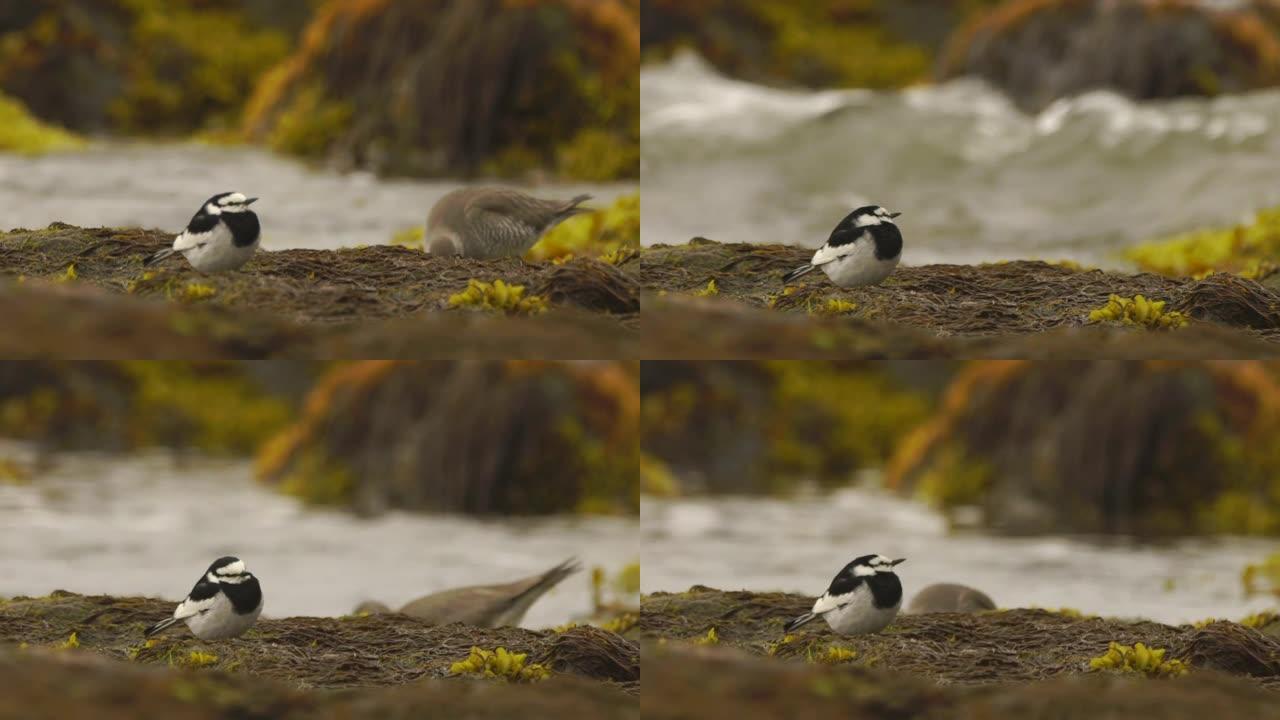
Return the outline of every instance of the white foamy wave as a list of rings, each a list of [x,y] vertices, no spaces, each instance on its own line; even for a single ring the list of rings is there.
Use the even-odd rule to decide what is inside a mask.
[[[1018,258],[1070,259],[1107,267],[1124,266],[1120,254],[1125,246],[1158,236],[1237,221],[1260,208],[1280,203],[1280,90],[1209,99],[1139,102],[1103,90],[1061,100],[1036,115],[1026,115],[988,84],[968,79],[892,92],[775,90],[725,78],[689,55],[668,64],[642,70],[643,233],[645,243],[680,243],[699,235],[726,241],[779,242],[817,247],[854,203],[876,202],[904,213],[901,223],[908,242],[904,263],[973,262]]]

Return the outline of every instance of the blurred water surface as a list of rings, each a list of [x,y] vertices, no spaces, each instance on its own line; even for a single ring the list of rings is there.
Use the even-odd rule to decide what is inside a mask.
[[[429,208],[447,192],[460,186],[462,181],[383,179],[364,172],[344,173],[310,169],[302,163],[253,148],[210,146],[194,144],[138,144],[106,143],[91,145],[87,150],[33,157],[0,153],[0,229],[41,228],[55,221],[86,227],[137,226],[179,232],[206,199],[218,192],[236,190],[262,198],[255,207],[263,223],[263,247],[270,250],[294,248],[328,249],[387,243],[398,230],[424,225]],[[633,184],[587,185],[575,184],[521,188],[548,198],[586,193],[595,195],[594,207],[606,207],[616,196],[636,191]]]
[[[788,501],[751,498],[661,500],[646,498],[641,505],[642,592],[683,591],[696,583],[724,590],[785,591],[817,596],[844,564],[860,555],[874,553],[909,559],[899,569],[908,601],[921,587],[936,582],[959,582],[986,590],[1000,607],[1074,608],[1090,614],[1150,619],[1168,623],[1190,622],[1211,617],[1236,620],[1252,612],[1275,609],[1274,598],[1245,598],[1239,576],[1245,565],[1275,551],[1275,542],[1240,538],[1185,540],[1166,545],[1143,545],[1119,539],[1095,540],[1058,537],[1010,538],[975,533],[949,534],[944,518],[922,505],[870,490],[843,490],[830,496]]]
[[[903,263],[974,262],[1019,258],[1070,259],[1106,267],[1124,267],[1121,250],[1137,241],[1205,226],[1243,221],[1259,208],[1280,204],[1280,90],[1219,98],[1136,103],[1113,93],[1096,92],[1060,101],[1033,117],[1019,111],[1000,93],[978,81],[965,80],[895,92],[781,90],[720,77],[695,55],[685,54],[666,64],[646,66],[641,75],[642,190],[645,196],[642,218],[644,244],[681,243],[699,235],[722,241],[820,245],[843,215],[858,205],[875,203],[903,213],[900,223],[908,240]]]
[[[351,611],[360,600],[377,599],[396,606],[424,593],[465,585],[504,582],[540,572],[573,555],[587,566],[601,565],[612,574],[639,557],[637,521],[626,518],[576,517],[479,520],[466,517],[396,513],[365,520],[343,512],[308,508],[253,482],[250,463],[192,459],[176,464],[168,453],[146,453],[129,459],[70,453],[58,456],[56,466],[26,485],[0,485],[0,596],[43,595],[57,588],[86,594],[147,595],[181,600],[211,561],[225,554],[239,555],[262,580],[267,617],[340,615]],[[533,605],[522,625],[534,628],[556,626],[591,611],[588,571],[568,578]]]

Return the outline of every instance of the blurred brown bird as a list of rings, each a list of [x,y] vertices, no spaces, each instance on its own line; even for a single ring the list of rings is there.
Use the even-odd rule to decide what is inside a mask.
[[[565,578],[581,569],[579,562],[573,557],[545,572],[505,584],[469,586],[442,591],[413,600],[402,607],[398,612],[433,624],[446,624],[456,622],[482,627],[517,626],[534,602]],[[391,613],[390,607],[375,601],[365,601],[356,608],[355,614],[374,614]]]
[[[977,589],[964,585],[948,583],[938,583],[927,586],[916,593],[906,610],[907,614],[920,614],[940,612],[974,613],[996,609],[996,605],[989,596]]]
[[[592,196],[579,195],[568,201],[543,200],[512,189],[496,187],[473,187],[452,191],[440,199],[432,208],[428,216],[425,243],[428,252],[434,255],[453,255],[471,258],[520,257],[549,230],[567,218],[591,210],[578,206]]]

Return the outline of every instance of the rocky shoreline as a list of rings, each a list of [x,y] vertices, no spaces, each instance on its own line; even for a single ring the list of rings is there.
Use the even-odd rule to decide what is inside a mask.
[[[148,272],[140,259],[172,242],[171,233],[131,229],[83,229],[57,223],[44,230],[13,230],[0,236],[0,310],[20,326],[6,338],[14,347],[2,348],[8,357],[50,356],[110,358],[361,357],[625,357],[639,323],[638,264],[633,258],[614,265],[590,259],[530,264],[517,259],[483,260],[440,258],[401,247],[379,246],[329,251],[301,249],[259,253],[242,272],[203,276],[176,260]],[[498,301],[482,303],[452,301],[475,281],[495,285],[497,281],[525,288],[524,297],[537,297],[546,311],[530,315],[530,305],[497,308]]]
[[[516,628],[487,629],[460,625],[430,626],[404,616],[263,619],[245,637],[208,643],[176,630],[147,643],[141,629],[172,611],[172,602],[143,598],[119,598],[56,592],[45,598],[16,598],[0,602],[0,670],[10,683],[0,702],[0,718],[30,717],[33,708],[47,717],[72,717],[90,704],[107,714],[96,717],[271,717],[409,717],[414,707],[443,707],[468,717],[500,717],[527,706],[538,716],[568,713],[585,716],[637,716],[635,696],[639,691],[639,654],[637,642],[598,628],[580,625],[560,631],[533,631]],[[450,665],[466,659],[472,647],[521,653],[550,672],[550,678],[529,685],[458,677]],[[70,695],[63,685],[77,688]]]
[[[786,288],[780,276],[807,261],[813,250],[789,246],[725,243],[695,237],[688,245],[647,247],[642,254],[639,273],[644,306],[643,343],[645,351],[662,358],[743,357],[1107,357],[1221,357],[1226,347],[1237,357],[1280,356],[1280,274],[1260,282],[1220,273],[1200,280],[1173,278],[1148,273],[1126,274],[1037,261],[1017,261],[979,265],[932,265],[900,268],[884,285],[841,290],[816,273]],[[1116,322],[1090,322],[1090,313],[1107,305],[1112,296],[1166,301],[1166,311],[1180,313],[1190,321],[1182,328],[1157,331]]]
[[[646,717],[676,717],[676,708],[707,708],[710,717],[763,717],[783,706],[794,716],[813,716],[837,708],[856,717],[986,717],[980,710],[1005,705],[1002,716],[1035,717],[1057,706],[1056,718],[1095,717],[1100,708],[1161,708],[1161,717],[1190,717],[1210,706],[1238,717],[1277,717],[1275,692],[1280,690],[1280,641],[1274,636],[1280,622],[1257,628],[1224,621],[1174,627],[1153,622],[1090,617],[1071,611],[1016,609],[974,614],[946,613],[901,616],[879,634],[851,637],[837,636],[819,622],[786,636],[782,624],[809,608],[813,598],[780,593],[728,592],[697,586],[684,593],[656,593],[643,597],[640,633],[643,660],[650,672],[641,704]],[[1166,659],[1185,663],[1187,672],[1170,672],[1168,678],[1153,670],[1093,670],[1089,660],[1106,654],[1111,643],[1166,649]],[[696,702],[689,693],[695,683],[702,691]]]

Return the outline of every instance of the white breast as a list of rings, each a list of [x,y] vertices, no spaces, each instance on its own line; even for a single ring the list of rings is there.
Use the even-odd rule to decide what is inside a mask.
[[[174,247],[182,253],[194,268],[202,272],[218,272],[239,269],[251,258],[258,246],[258,240],[248,246],[238,247],[234,244],[230,230],[224,224],[220,223],[207,233],[195,235],[183,232],[175,241]]]
[[[186,619],[186,623],[194,635],[201,639],[210,640],[237,637],[253,626],[261,612],[263,602],[259,602],[258,606],[253,612],[242,615],[236,613],[229,599],[224,594],[218,594],[209,609]]]
[[[823,616],[831,629],[839,634],[848,635],[866,634],[877,632],[890,624],[898,612],[900,602],[890,608],[878,608],[874,606],[871,590],[864,585],[856,589],[846,603],[827,612]]]
[[[851,245],[834,249],[841,252],[833,252],[825,248],[815,255],[814,264],[819,264],[833,283],[840,287],[858,287],[879,284],[893,272],[899,262],[901,255],[888,260],[877,259],[875,255],[875,243],[869,238],[862,238]],[[823,262],[819,263],[821,254]]]

